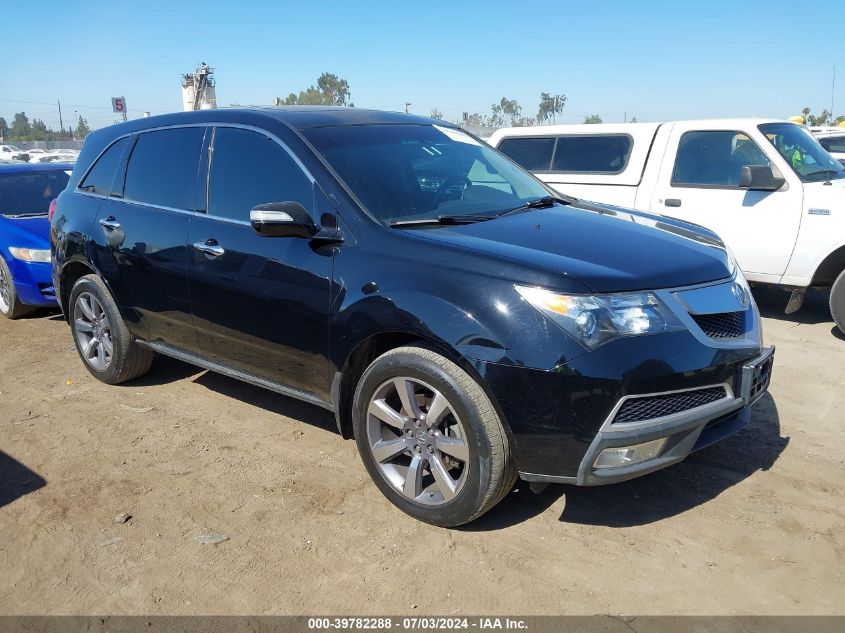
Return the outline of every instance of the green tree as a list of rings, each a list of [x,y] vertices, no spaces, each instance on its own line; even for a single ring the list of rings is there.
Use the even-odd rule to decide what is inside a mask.
[[[488,127],[499,127],[507,123],[512,126],[520,126],[531,125],[535,122],[533,118],[521,116],[522,108],[516,100],[510,99],[503,97],[498,104],[491,105],[491,115],[487,121]]]
[[[4,138],[8,135],[9,131],[7,121],[2,117],[0,117],[0,138]]]
[[[323,94],[328,98],[333,105],[343,106],[347,104],[347,101],[350,96],[349,83],[344,79],[340,79],[337,75],[329,73],[323,73],[317,80],[318,87]]]
[[[585,116],[584,123],[587,124],[599,124],[603,122],[601,117],[597,114],[592,114],[594,115]]]
[[[486,123],[485,118],[482,114],[478,113],[474,113],[466,116],[463,122],[464,127],[469,128],[480,128],[485,127]]]
[[[31,126],[28,118],[24,112],[15,113],[12,126],[10,132],[10,137],[16,139],[22,139],[29,135],[31,131]]]
[[[838,126],[839,125],[843,122],[845,122],[845,115],[840,115],[834,120],[833,124]],[[2,119],[0,119],[0,124],[2,124]]]
[[[444,118],[443,114],[440,110],[435,107],[435,108],[431,109],[429,116],[431,118],[440,120],[444,120]]]
[[[47,126],[43,120],[33,119],[31,125],[31,130],[29,136],[29,140],[49,140],[56,135]]]
[[[814,126],[821,126],[828,125],[831,115],[826,109],[823,109],[822,113],[817,116],[810,114],[809,117],[809,125]],[[807,123],[806,119],[804,123]]]
[[[536,118],[538,124],[548,123],[551,119],[551,122],[556,123],[556,116],[563,112],[567,98],[564,94],[552,94],[543,92],[540,97],[540,101]]]
[[[80,140],[84,139],[87,134],[91,131],[86,119],[79,115],[78,120],[75,132],[75,137]]]
[[[804,119],[804,122],[807,123],[811,112],[811,108],[809,107],[804,107],[802,110],[802,115]]]
[[[347,80],[339,78],[336,74],[324,73],[317,79],[317,86],[311,86],[297,94],[292,92],[284,100],[276,99],[276,104],[295,105],[346,105],[350,95],[349,85]]]
[[[637,117],[635,116],[633,116],[631,120],[631,123],[637,123]]]

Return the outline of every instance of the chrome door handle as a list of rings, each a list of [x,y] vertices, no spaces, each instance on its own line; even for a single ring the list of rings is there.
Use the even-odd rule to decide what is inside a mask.
[[[116,230],[120,228],[120,224],[112,215],[107,218],[99,220],[99,224],[106,229],[110,231]]]
[[[208,255],[216,257],[224,254],[225,252],[224,248],[219,245],[216,240],[212,239],[194,243],[192,247]]]

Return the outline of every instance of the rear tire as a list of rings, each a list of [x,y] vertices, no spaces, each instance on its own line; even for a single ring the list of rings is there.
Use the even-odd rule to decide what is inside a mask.
[[[11,320],[17,319],[28,315],[34,312],[36,308],[21,303],[17,295],[13,278],[10,270],[4,259],[0,256],[0,315]]]
[[[839,275],[831,288],[830,297],[830,308],[833,318],[841,333],[845,335],[845,269]]]
[[[373,481],[390,502],[414,518],[443,527],[455,527],[471,522],[492,508],[512,489],[517,477],[506,433],[493,405],[481,386],[459,366],[436,351],[421,345],[409,345],[392,350],[375,359],[364,372],[358,384],[353,401],[353,425],[358,450]]]
[[[102,280],[95,275],[86,275],[77,280],[71,291],[68,312],[68,317],[73,334],[74,343],[86,369],[99,380],[107,384],[119,384],[139,377],[149,371],[154,355],[152,351],[136,343],[128,329],[108,289]]]

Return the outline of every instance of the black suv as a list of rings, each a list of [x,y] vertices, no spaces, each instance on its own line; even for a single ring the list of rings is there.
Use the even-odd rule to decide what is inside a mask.
[[[89,135],[66,190],[60,195],[51,228],[54,285],[85,367],[101,381],[117,385],[149,370],[157,352],[333,410],[341,436],[355,439],[369,474],[388,499],[408,514],[436,525],[455,526],[477,519],[507,494],[516,480],[592,485],[625,480],[666,466],[746,425],[751,404],[767,390],[773,351],[762,347],[759,315],[744,278],[720,238],[704,228],[666,218],[560,196],[498,152],[456,127],[433,119],[358,109],[297,107],[286,109],[227,109],[166,115],[112,126]]]

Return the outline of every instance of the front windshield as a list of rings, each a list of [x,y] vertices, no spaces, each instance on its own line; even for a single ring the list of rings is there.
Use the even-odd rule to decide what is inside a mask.
[[[551,195],[537,180],[494,150],[456,129],[435,125],[369,125],[365,126],[335,126],[306,129],[303,133],[343,180],[372,216],[383,222],[435,218],[442,216],[494,215],[533,200]]]
[[[803,182],[815,182],[841,178],[845,178],[845,168],[824,149],[818,142],[805,128],[789,123],[771,123],[759,125],[760,130],[790,165]]]

